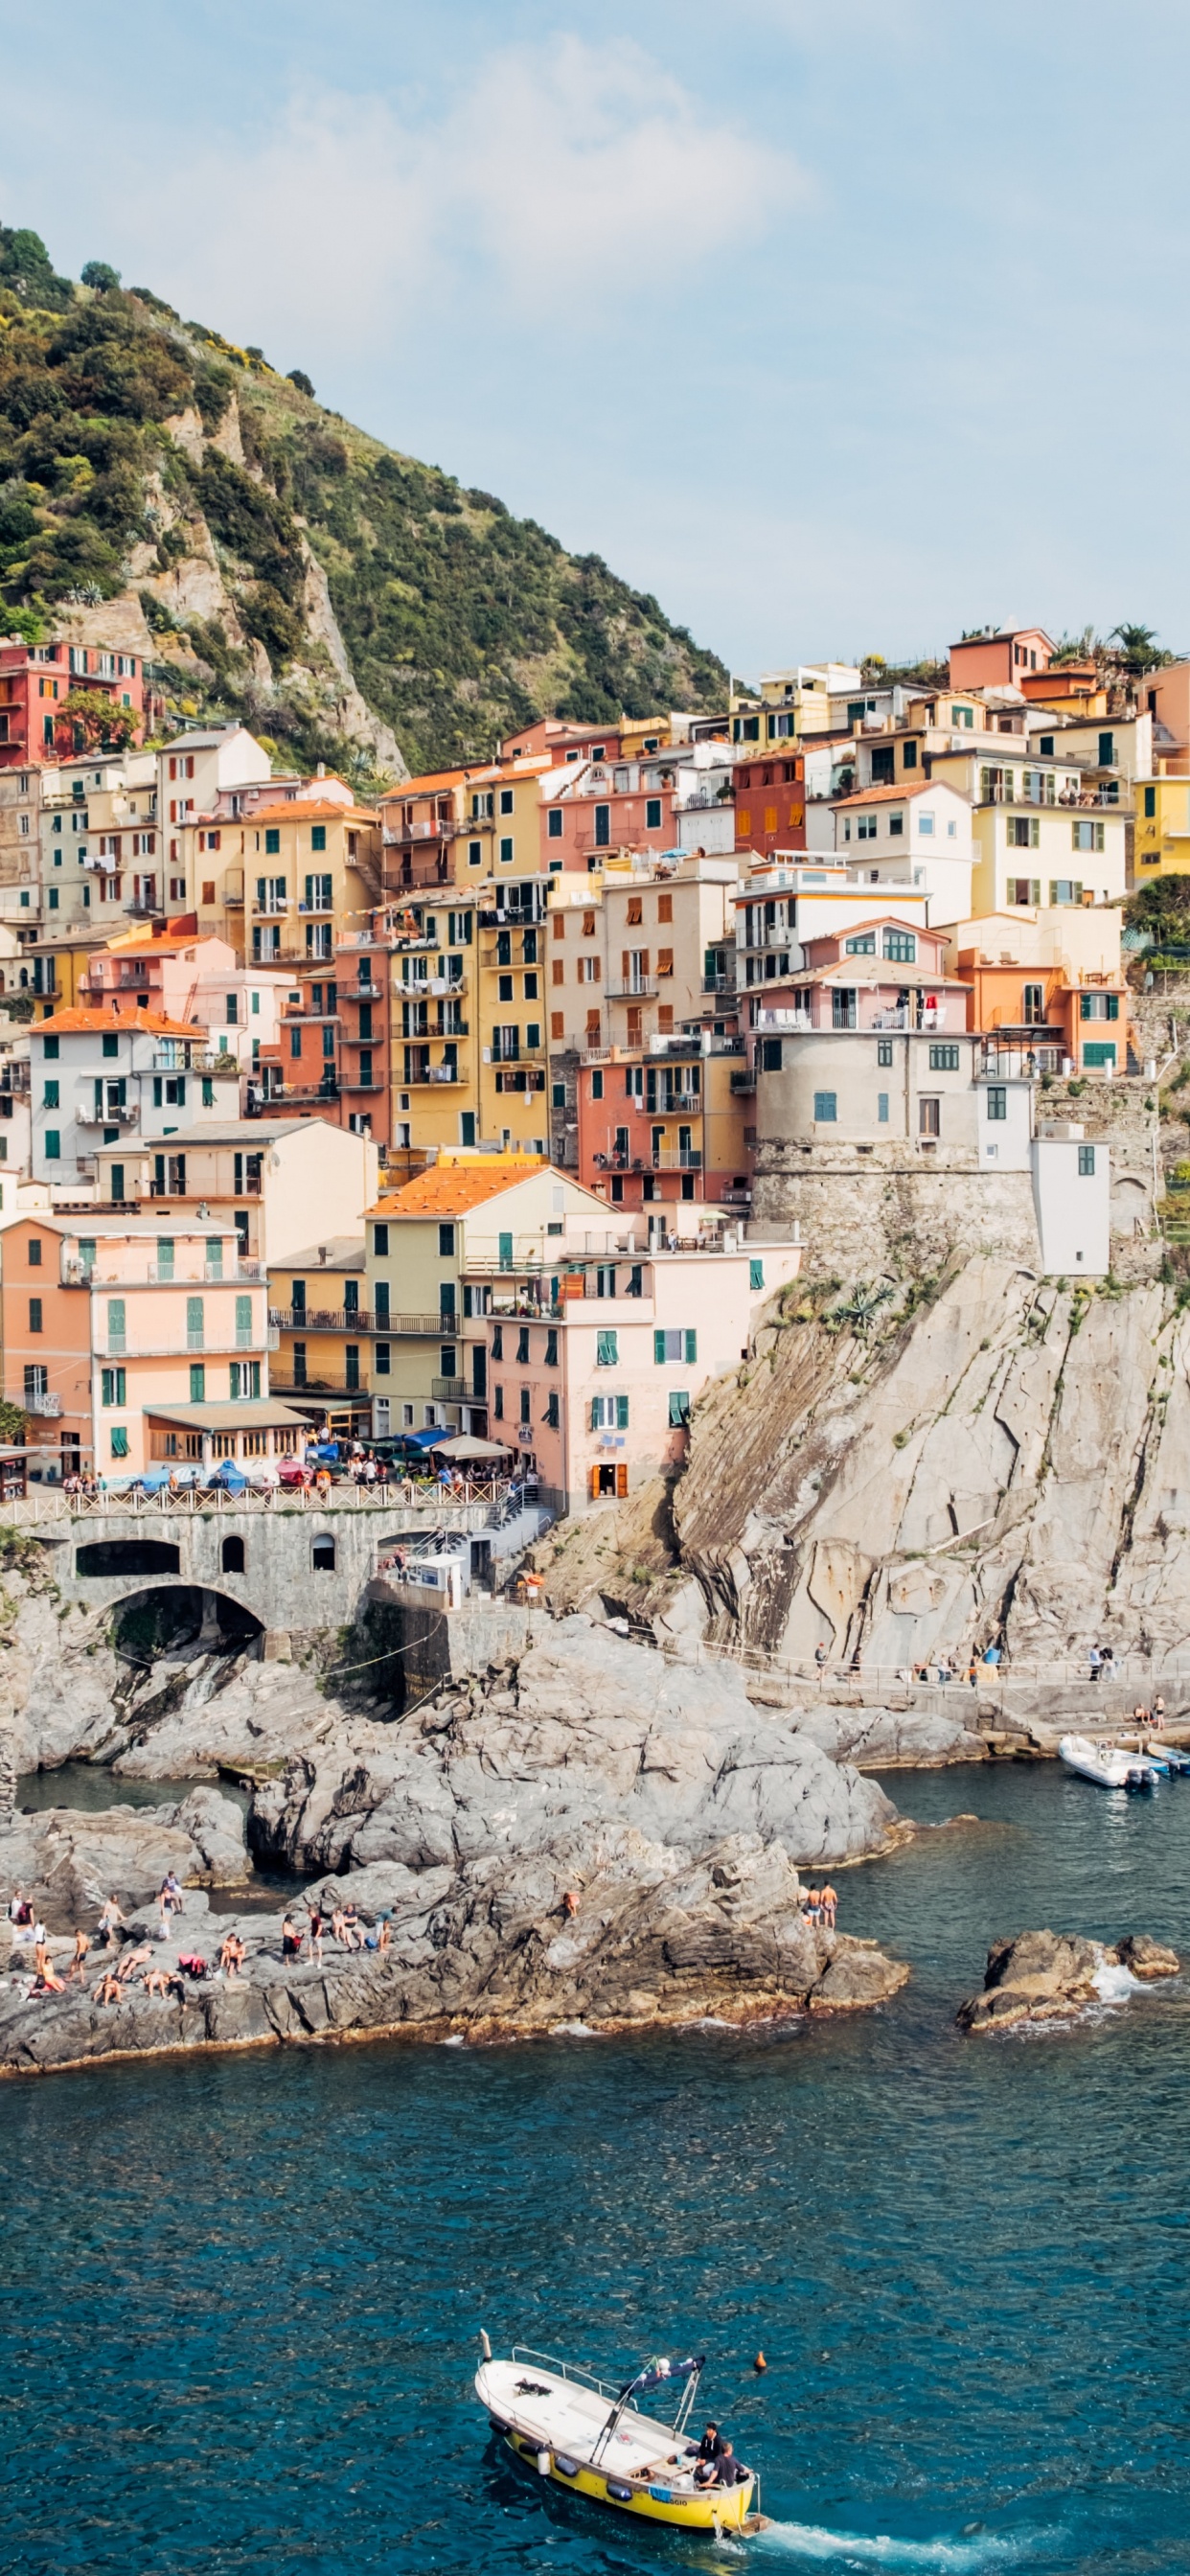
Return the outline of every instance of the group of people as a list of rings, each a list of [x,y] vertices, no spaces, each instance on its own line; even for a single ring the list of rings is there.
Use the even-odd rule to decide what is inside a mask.
[[[73,1954],[64,1975],[52,1960],[46,1926],[22,1888],[17,1888],[7,1905],[7,1915],[23,1954],[32,1954],[33,1974],[27,1997],[62,1994],[75,1984],[101,2006],[124,2001],[134,1985],[157,1997],[184,1993],[187,1983],[209,1976],[209,1962],[195,1951],[179,1952],[176,1967],[163,1963],[154,1945],[130,1926],[115,1893],[102,1900],[93,1933],[79,1926],[74,1933]],[[391,1920],[382,1912],[373,1928],[365,1924],[354,1903],[341,1903],[328,1910],[307,1899],[305,1923],[299,1924],[291,1910],[283,1915],[281,1948],[283,1960],[293,1961],[305,1954],[322,1965],[324,1940],[329,1936],[343,1950],[385,1953],[391,1946]],[[168,1939],[173,1920],[184,1911],[184,1895],[175,1871],[169,1870],[158,1893],[157,1943]],[[227,1931],[218,1950],[218,1970],[228,1982],[240,1978],[248,1956],[247,1943],[234,1927]],[[88,1988],[88,1968],[93,1946],[101,1953],[99,1978]]]
[[[344,1950],[386,1952],[391,1944],[391,1924],[387,1911],[379,1915],[375,1930],[366,1930],[354,1903],[335,1905],[328,1914],[319,1906],[307,1900],[305,1925],[299,1925],[290,1909],[285,1912],[282,1924],[282,1957],[288,1960],[298,1960],[302,1954],[303,1943],[308,1941],[308,1956],[322,1964],[324,1940],[328,1934]]]
[[[719,2426],[711,2420],[707,2425],[700,2443],[688,2443],[685,2456],[695,2460],[694,2483],[701,2488],[728,2487],[745,2483],[752,2474],[746,2465],[736,2457],[731,2440],[721,2434]]]
[[[837,1894],[832,1885],[828,1883],[818,1889],[804,1888],[800,1898],[801,1909],[810,1924],[834,1930],[837,1916]]]

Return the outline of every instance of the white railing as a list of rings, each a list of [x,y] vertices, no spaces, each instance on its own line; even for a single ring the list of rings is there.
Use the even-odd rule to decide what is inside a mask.
[[[508,1480],[465,1480],[447,1489],[432,1479],[403,1478],[380,1487],[335,1484],[324,1499],[313,1486],[247,1487],[237,1494],[218,1486],[186,1485],[171,1493],[166,1487],[150,1494],[134,1486],[120,1492],[105,1488],[94,1494],[69,1494],[47,1485],[4,1503],[3,1522],[19,1528],[98,1517],[202,1515],[206,1514],[364,1511],[381,1515],[401,1510],[431,1515],[445,1527],[483,1527],[491,1510],[507,1501]],[[233,1462],[239,1475],[259,1472],[266,1461]],[[37,1410],[33,1399],[22,1399],[25,1411]],[[188,1462],[178,1461],[179,1475],[191,1472]],[[154,1461],[154,1473],[171,1462]],[[472,1512],[480,1515],[474,1523],[462,1517]]]

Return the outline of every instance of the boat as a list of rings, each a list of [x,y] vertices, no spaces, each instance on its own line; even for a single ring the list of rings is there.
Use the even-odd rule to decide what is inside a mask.
[[[736,2485],[707,2487],[696,2482],[697,2456],[686,2431],[706,2356],[654,2357],[621,2385],[607,2384],[586,2368],[516,2345],[509,2359],[494,2358],[485,2333],[474,2388],[494,2430],[526,2467],[567,2491],[628,2514],[692,2530],[754,2534],[768,2527],[767,2518],[754,2508],[760,2483],[751,2469]],[[641,2413],[637,2400],[669,2383],[681,2390],[669,2423]]]
[[[1162,1765],[1146,1754],[1114,1745],[1097,1743],[1083,1736],[1071,1734],[1060,1739],[1057,1748],[1060,1759],[1068,1769],[1102,1787],[1116,1789],[1151,1789]]]

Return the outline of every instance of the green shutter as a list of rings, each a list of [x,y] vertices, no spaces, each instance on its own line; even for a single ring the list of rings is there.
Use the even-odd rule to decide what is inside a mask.
[[[116,1348],[124,1343],[126,1332],[126,1306],[124,1298],[110,1298],[107,1304],[107,1321],[109,1348]]]
[[[189,1372],[190,1384],[190,1403],[205,1403],[205,1365],[201,1363],[191,1363]]]
[[[233,1361],[230,1365],[229,1380],[230,1400],[235,1401],[240,1397],[240,1365]]]
[[[754,1292],[764,1288],[764,1276],[763,1261],[759,1259],[750,1259],[750,1290]]]
[[[237,1295],[235,1303],[236,1311],[236,1326],[237,1340],[242,1334],[250,1336],[252,1327],[252,1307],[250,1295]]]
[[[595,1430],[601,1427],[602,1409],[602,1398],[591,1398],[589,1428]]]
[[[500,1232],[498,1240],[499,1246],[499,1262],[502,1270],[511,1269],[513,1260],[513,1236],[511,1232]]]
[[[127,1427],[117,1426],[112,1428],[111,1439],[111,1451],[113,1459],[124,1459],[129,1455]]]
[[[687,1362],[695,1362],[697,1358],[697,1333],[693,1330],[687,1330],[684,1337],[685,1347],[685,1358]]]
[[[623,1430],[627,1429],[629,1425],[629,1400],[627,1395],[617,1395],[616,1400],[617,1428]]]
[[[189,1348],[201,1348],[204,1336],[204,1302],[201,1296],[187,1296],[187,1335]]]
[[[1107,1020],[1117,1020],[1119,1016],[1119,995],[1115,993],[1108,993],[1107,998]]]
[[[618,1366],[618,1345],[616,1330],[603,1330],[597,1333],[597,1366]]]
[[[666,1357],[664,1329],[654,1329],[654,1354],[655,1364],[664,1365]]]

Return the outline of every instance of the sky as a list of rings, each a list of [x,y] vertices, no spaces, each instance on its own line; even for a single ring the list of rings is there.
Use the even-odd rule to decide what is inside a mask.
[[[980,623],[1039,623],[1053,635],[1140,620],[1176,649],[1188,648],[1190,339],[1183,326],[1190,261],[1190,7],[1154,0],[1129,17],[1100,0],[1001,0],[993,12],[923,0],[679,0],[475,7],[470,0],[253,0],[117,14],[56,0],[50,45],[34,12],[7,26],[0,134],[0,221],[36,228],[66,274],[97,257],[286,370],[305,368],[323,401],[386,441],[500,497],[655,596],[745,680],[800,660],[934,654]]]

